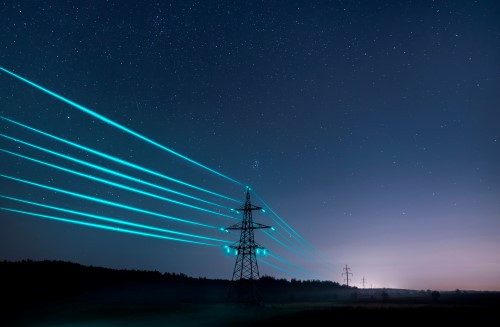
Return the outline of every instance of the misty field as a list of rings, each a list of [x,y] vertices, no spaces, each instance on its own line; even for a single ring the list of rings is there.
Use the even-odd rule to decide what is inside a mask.
[[[93,326],[215,326],[267,326],[289,324],[335,325],[339,323],[360,323],[392,325],[415,323],[426,325],[458,323],[470,323],[474,325],[491,321],[499,309],[498,305],[494,306],[484,305],[461,305],[457,306],[443,305],[373,304],[299,303],[293,303],[269,304],[258,307],[248,307],[226,304],[183,304],[163,306],[156,306],[110,304],[106,306],[96,306],[91,303],[74,302],[76,303],[62,303],[48,307],[30,310],[13,319],[5,322],[4,326]]]
[[[187,326],[265,326],[291,324],[337,325],[341,323],[357,323],[395,325],[414,323],[425,325],[460,323],[468,322],[476,326],[480,323],[489,323],[500,310],[500,292],[408,290],[400,289],[359,289],[325,281],[290,281],[268,277],[261,278],[257,284],[261,301],[258,305],[246,305],[227,300],[229,281],[189,277],[185,275],[154,272],[117,270],[95,267],[89,267],[67,262],[28,262],[0,262],[0,283],[5,302],[0,308],[0,325],[16,327],[49,326]]]

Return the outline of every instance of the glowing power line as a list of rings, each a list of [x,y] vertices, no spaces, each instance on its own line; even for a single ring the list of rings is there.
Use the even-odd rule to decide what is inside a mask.
[[[8,208],[4,207],[0,207],[1,210],[4,210],[42,218],[80,225],[108,230],[113,231],[156,238],[161,239],[182,242],[201,245],[212,246],[219,246],[213,244],[202,242],[171,237],[149,233],[142,232],[99,224],[90,223],[81,221],[41,214]]]
[[[272,253],[269,253],[269,256],[274,258],[290,266],[302,271],[306,273],[310,273],[305,269],[299,266],[294,264],[287,260],[276,255]]]
[[[298,255],[300,255],[300,253],[295,250],[275,237],[269,232],[265,231],[263,231],[263,233],[279,244],[283,246],[285,248],[296,253]]]
[[[137,138],[208,171],[212,173],[239,185],[243,185],[242,183],[181,154],[110,119],[39,85],[0,66],[0,70],[21,81],[44,92],[49,95],[68,104],[77,109]],[[0,174],[0,177],[6,178],[70,195],[97,202],[133,211],[144,213],[178,221],[211,228],[218,228],[212,226],[170,216],[97,198],[28,181]],[[235,200],[190,184],[175,179],[125,161],[62,139],[15,122],[6,118],[2,117],[7,120],[63,142],[85,150],[105,158],[119,163],[189,187],[234,201]],[[122,231],[122,229],[101,225],[73,221],[63,218],[50,216],[27,212],[6,208],[1,209],[45,218],[52,219],[118,231]],[[297,240],[306,241],[280,217],[257,195],[264,205],[286,226],[298,237]],[[145,195],[152,195],[158,198],[168,199],[119,184],[113,182],[113,186],[121,185],[125,187],[129,190],[135,190]],[[200,244],[211,245],[200,242],[188,241],[169,237],[162,237],[162,238]],[[61,167],[42,162],[32,158],[22,156],[22,157],[60,169]],[[143,233],[132,231],[126,231],[136,234],[150,236],[155,234]],[[216,213],[213,211],[189,205],[188,206],[204,211]],[[110,182],[105,180],[93,177],[94,180]],[[79,173],[64,168],[66,172]],[[86,174],[78,173],[82,176],[86,177],[91,176]],[[181,202],[173,200],[177,203],[188,205]],[[160,237],[156,235],[152,237]]]
[[[208,237],[203,236],[194,234],[181,232],[142,224],[134,223],[119,219],[115,218],[107,217],[69,209],[53,206],[21,199],[0,194],[0,197],[3,198],[35,206],[41,207],[72,214],[112,223],[125,225],[133,227],[152,230],[158,232],[168,233],[177,235],[203,239],[208,240],[229,243],[229,241]]]
[[[106,159],[117,163],[155,176],[176,183],[213,195],[235,202],[239,203],[239,201],[235,199],[228,197],[206,189],[190,184],[166,175],[157,172],[141,166],[135,164],[121,159],[90,148],[53,135],[23,124],[21,123],[2,116],[0,118],[19,126],[32,131],[77,148],[96,155]]]
[[[158,213],[118,203],[82,194],[61,189],[21,179],[16,178],[11,176],[0,174],[0,177],[2,177],[35,186],[42,188],[51,190],[79,198],[112,206],[133,211],[155,216],[165,218],[167,219],[208,228],[220,228],[215,226],[214,226],[196,222],[171,216]]]
[[[286,273],[293,276],[298,277],[304,278],[304,276],[300,274],[298,274],[284,268],[278,266],[267,261],[260,257],[259,256],[258,260],[263,263],[275,269]]]
[[[225,217],[232,219],[237,219],[228,215],[217,212],[178,201],[168,198],[156,195],[152,193],[143,191],[138,189],[97,177],[69,169],[56,165],[52,164],[39,160],[26,156],[2,149],[0,147],[0,151],[8,153],[12,155],[16,156],[44,165],[60,170],[79,176],[83,177],[116,187],[147,196],[159,199],[167,202],[172,203],[205,212]]]
[[[75,162],[100,171],[132,181],[171,193],[191,199],[199,201],[208,204],[224,208],[229,209],[231,208],[210,201],[199,198],[180,192],[145,181],[125,174],[97,165],[69,156],[63,154],[59,152],[53,151],[43,147],[35,145],[31,143],[0,133],[0,136],[14,141],[18,143],[26,145],[47,153]]]
[[[305,239],[300,235],[285,221],[261,198],[258,194],[254,192],[256,196],[269,211],[275,216],[291,231],[297,236],[294,238],[301,242],[304,246],[305,244]],[[272,218],[280,227],[281,225],[281,224],[273,218]],[[287,229],[282,227],[282,228],[286,230]]]
[[[155,146],[189,162],[195,165],[226,179],[237,184],[242,185],[241,183],[229,177],[206,166],[179,153],[158,143],[157,142],[142,135],[122,125],[115,122],[108,118],[89,109],[66,98],[35,83],[12,72],[0,66],[0,70],[54,97],[104,122]]]

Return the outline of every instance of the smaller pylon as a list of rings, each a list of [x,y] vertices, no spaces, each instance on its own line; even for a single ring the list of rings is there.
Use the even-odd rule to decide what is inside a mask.
[[[350,271],[351,268],[348,268],[347,264],[343,269],[344,273],[343,271],[342,276],[347,276],[344,278],[344,282],[345,280],[348,287],[349,285],[349,280],[353,280],[348,276],[353,276],[353,275]]]
[[[363,276],[362,280],[363,290],[365,287],[366,280],[364,276]]]

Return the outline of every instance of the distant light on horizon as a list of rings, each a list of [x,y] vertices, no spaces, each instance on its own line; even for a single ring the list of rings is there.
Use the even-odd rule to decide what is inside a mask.
[[[281,278],[304,278],[329,280],[343,284],[342,267],[348,264],[354,274],[352,284],[360,287],[363,275],[372,287],[426,290],[500,290],[500,113],[499,3],[495,1],[401,1],[302,2],[300,6],[287,2],[221,3],[205,1],[189,8],[181,1],[140,5],[136,2],[75,2],[72,6],[30,0],[2,8],[2,26],[0,76],[0,163],[0,180],[0,207],[17,210],[2,213],[0,224],[0,260],[53,259],[101,266],[175,272],[210,278],[231,278],[237,254],[235,247],[203,246],[116,232],[117,222],[160,232],[169,231],[237,244],[240,233],[227,227],[241,222],[246,190],[251,190],[252,204],[263,209],[254,213],[254,221],[272,228],[254,232],[260,258],[259,273]],[[29,203],[37,203],[36,214],[51,216],[56,208],[67,208],[60,218],[88,223],[91,217],[112,217],[109,230],[23,216],[19,212],[30,212]]]

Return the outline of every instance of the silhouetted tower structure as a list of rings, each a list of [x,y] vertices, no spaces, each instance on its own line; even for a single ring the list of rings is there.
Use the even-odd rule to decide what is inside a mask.
[[[344,275],[346,276],[344,280],[345,282],[346,280],[347,286],[349,286],[349,280],[351,280],[349,276],[353,276],[353,275],[350,271],[351,268],[348,268],[347,264],[343,269],[343,274],[342,272],[343,277]]]
[[[363,276],[362,280],[363,290],[365,288],[365,284],[366,280],[364,276]]]
[[[254,229],[272,228],[269,226],[253,222],[252,212],[256,210],[262,210],[262,208],[251,204],[250,197],[250,187],[246,188],[246,200],[243,206],[234,209],[243,213],[243,218],[242,222],[233,225],[226,228],[226,230],[241,230],[240,238],[239,242],[229,246],[237,251],[237,257],[229,291],[229,299],[238,302],[249,304],[257,304],[260,300],[256,288],[256,281],[260,279],[256,255],[260,249],[264,250],[254,239]]]

